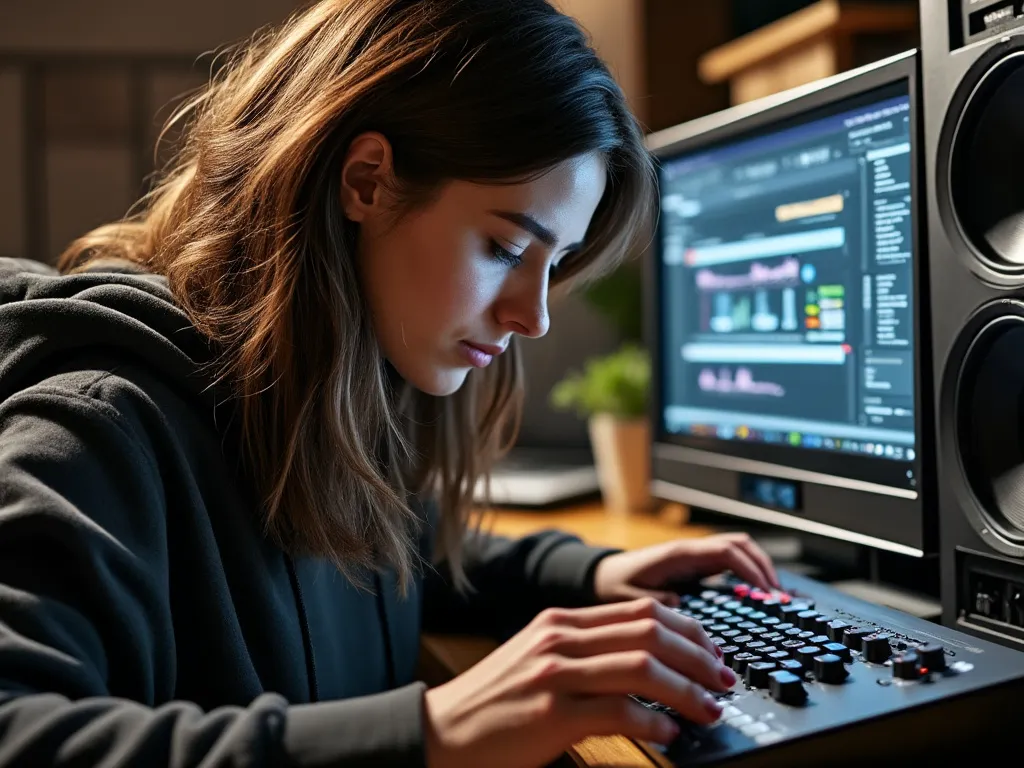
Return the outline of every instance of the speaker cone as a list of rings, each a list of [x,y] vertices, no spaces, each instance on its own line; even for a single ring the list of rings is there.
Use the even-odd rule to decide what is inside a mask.
[[[1024,543],[1024,306],[1014,300],[998,303],[1016,312],[988,319],[974,337],[962,361],[956,396],[956,446],[968,484],[979,505],[984,524],[993,528],[1000,536],[1016,544]]]
[[[997,61],[985,72],[971,92],[963,108],[952,143],[950,162],[950,191],[953,211],[963,235],[988,267],[1002,273],[1024,276],[1024,51],[1017,51]]]

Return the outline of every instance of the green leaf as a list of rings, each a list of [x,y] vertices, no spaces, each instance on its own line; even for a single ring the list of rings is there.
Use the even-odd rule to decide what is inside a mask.
[[[623,418],[634,418],[647,415],[648,410],[651,375],[650,360],[646,351],[632,342],[627,342],[616,352],[605,357],[593,358],[587,361],[582,372],[573,371],[553,387],[549,399],[552,407],[562,411],[574,410],[582,419],[598,413],[607,413]]]

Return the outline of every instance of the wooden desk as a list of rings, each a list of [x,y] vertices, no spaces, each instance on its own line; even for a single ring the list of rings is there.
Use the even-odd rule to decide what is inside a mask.
[[[587,544],[635,549],[679,538],[704,536],[716,531],[711,527],[684,524],[688,516],[686,509],[672,503],[663,507],[657,513],[625,515],[609,513],[599,504],[589,504],[553,511],[500,510],[489,514],[484,526],[494,533],[516,537],[544,528],[555,528],[577,535]],[[421,668],[428,683],[435,684],[465,671],[495,649],[493,641],[478,638],[425,635],[423,639]],[[569,765],[611,768],[652,768],[656,763],[632,741],[621,736],[589,738],[572,747],[563,763]]]

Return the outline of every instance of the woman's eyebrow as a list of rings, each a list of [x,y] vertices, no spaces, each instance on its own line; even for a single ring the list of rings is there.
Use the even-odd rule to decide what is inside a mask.
[[[492,210],[488,212],[518,226],[531,234],[541,242],[550,247],[556,244],[557,238],[552,231],[528,214],[520,212],[497,210]],[[569,251],[582,247],[582,242],[577,242],[566,246],[564,250]]]

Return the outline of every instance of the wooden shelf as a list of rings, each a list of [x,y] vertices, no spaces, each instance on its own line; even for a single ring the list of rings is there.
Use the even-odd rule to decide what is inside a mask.
[[[835,74],[916,46],[918,23],[917,3],[899,4],[846,0],[820,0],[814,4],[710,51],[699,60],[698,69],[701,79],[708,84],[729,83],[732,104],[742,103]]]

